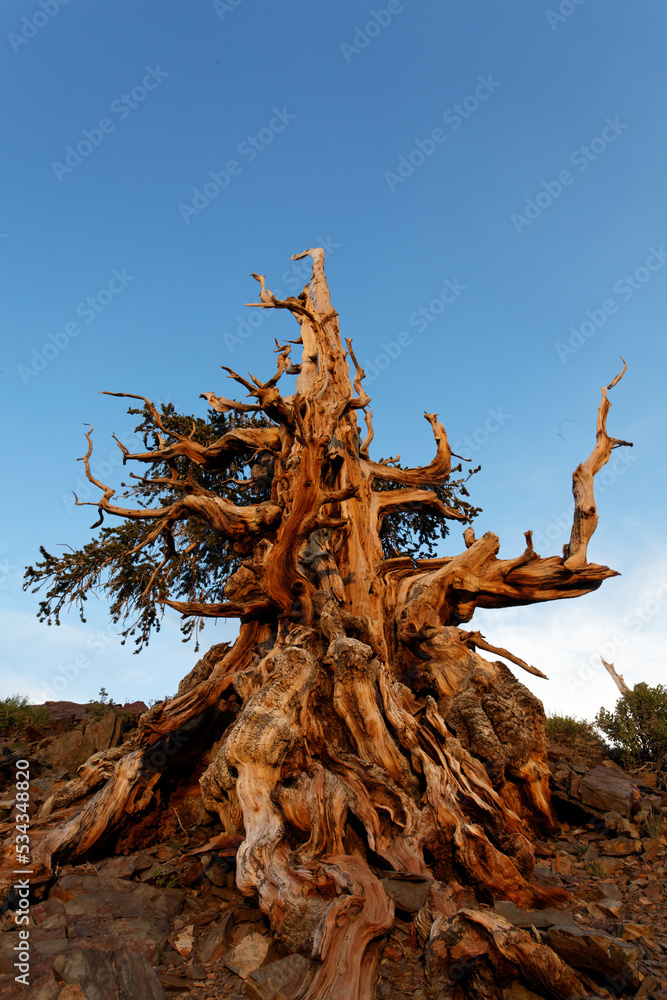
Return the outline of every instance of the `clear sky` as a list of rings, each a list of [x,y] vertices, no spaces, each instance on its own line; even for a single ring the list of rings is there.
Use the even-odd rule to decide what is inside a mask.
[[[476,615],[472,626],[549,674],[549,682],[521,676],[549,707],[591,717],[602,704],[612,707],[618,693],[598,661],[602,653],[630,683],[664,681],[667,544],[665,536],[665,318],[667,303],[666,131],[665,125],[667,9],[651,0],[397,0],[276,3],[269,0],[117,0],[107,4],[70,0],[4,0],[0,7],[4,110],[0,236],[4,339],[2,383],[5,482],[0,540],[1,693],[88,701],[104,686],[117,701],[158,698],[172,693],[197,656],[180,642],[175,612],[146,652],[134,657],[108,625],[104,600],[93,603],[85,626],[71,613],[58,630],[36,622],[37,595],[21,593],[22,570],[44,546],[79,545],[90,537],[91,508],[74,508],[71,491],[81,487],[84,422],[95,424],[95,461],[118,480],[113,432],[131,440],[132,423],[123,401],[98,395],[101,390],[131,391],[193,411],[203,390],[232,395],[220,364],[258,375],[273,371],[273,338],[295,335],[291,317],[244,309],[257,295],[250,271],[263,272],[275,293],[297,293],[305,280],[289,255],[324,244],[333,302],[367,372],[376,428],[375,457],[400,454],[405,464],[428,462],[434,444],[422,411],[438,412],[456,449],[483,466],[471,485],[472,501],[485,508],[474,527],[499,533],[504,558],[520,553],[529,528],[541,555],[559,554],[569,535],[571,471],[591,453],[600,390],[628,360],[628,373],[612,393],[609,433],[632,442],[600,476],[600,524],[588,556],[621,572],[593,595],[574,601]],[[205,629],[203,647],[234,635],[233,624]],[[443,554],[462,550],[457,528],[443,545]]]

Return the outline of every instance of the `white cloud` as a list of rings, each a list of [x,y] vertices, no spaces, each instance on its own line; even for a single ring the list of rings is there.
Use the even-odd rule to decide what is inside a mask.
[[[477,612],[471,627],[480,630],[493,645],[503,647],[542,670],[549,678],[548,682],[536,678],[510,665],[520,680],[542,700],[547,710],[592,719],[602,705],[612,710],[620,694],[602,664],[600,656],[613,663],[630,687],[641,681],[654,685],[665,682],[665,613],[667,609],[667,553],[654,552],[641,552],[626,576],[607,581],[595,593],[582,598],[512,609]]]

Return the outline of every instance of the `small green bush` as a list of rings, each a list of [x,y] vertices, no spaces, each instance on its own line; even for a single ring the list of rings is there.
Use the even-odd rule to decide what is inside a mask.
[[[667,689],[661,685],[651,687],[645,683],[639,683],[619,699],[612,713],[601,707],[595,721],[596,725],[621,752],[625,766],[634,766],[644,763],[652,763],[662,770],[667,769]]]
[[[547,743],[558,744],[566,748],[573,756],[581,761],[585,766],[591,766],[597,763],[605,756],[607,749],[603,740],[591,722],[568,715],[554,713],[547,716],[546,723],[546,731]]]
[[[88,704],[90,706],[87,710],[92,720],[96,722],[101,720],[106,713],[113,705],[112,699],[104,687],[101,687],[97,700],[91,699]]]
[[[21,728],[28,724],[44,724],[49,722],[50,717],[44,708],[30,705],[26,696],[16,694],[0,700],[0,734],[5,734],[13,729]]]

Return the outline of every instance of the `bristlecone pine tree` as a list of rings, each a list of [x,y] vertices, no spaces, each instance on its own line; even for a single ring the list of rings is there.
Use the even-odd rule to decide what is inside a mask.
[[[258,308],[289,309],[300,327],[301,362],[292,364],[289,345],[279,348],[277,373],[266,382],[231,374],[257,400],[249,404],[203,394],[218,413],[253,412],[266,417],[265,426],[232,429],[208,446],[165,428],[155,451],[123,457],[170,468],[173,502],[159,509],[118,507],[112,490],[91,473],[92,437],[84,463],[89,481],[100,489],[99,513],[152,525],[140,546],[162,538],[166,564],[174,555],[178,527],[191,524],[231,543],[239,561],[216,602],[161,599],[186,617],[238,617],[241,631],[234,645],[216,644],[181,684],[178,695],[146,712],[134,737],[118,748],[95,755],[43,811],[71,807],[61,825],[36,825],[33,859],[47,870],[60,863],[134,849],[154,841],[193,803],[192,788],[200,789],[199,809],[218,815],[224,831],[217,841],[238,842],[236,878],[241,893],[258,896],[279,952],[312,958],[300,997],[363,1000],[373,995],[379,957],[394,919],[394,903],[382,888],[388,871],[412,881],[432,880],[415,922],[431,982],[453,997],[501,997],[503,987],[517,980],[547,998],[571,997],[589,992],[575,972],[551,949],[479,904],[508,899],[525,908],[564,905],[566,891],[535,883],[532,838],[553,828],[546,761],[543,706],[502,662],[481,657],[481,649],[542,677],[539,671],[462,627],[478,608],[500,608],[585,595],[616,572],[587,562],[587,546],[597,522],[592,480],[620,444],[606,434],[607,393],[626,369],[602,390],[594,452],[573,474],[574,518],[570,541],[560,556],[540,557],[526,532],[526,550],[515,559],[498,559],[499,539],[490,532],[477,540],[471,527],[464,531],[465,549],[459,556],[424,559],[382,552],[382,519],[408,511],[467,521],[465,507],[442,503],[452,458],[444,428],[435,414],[425,414],[435,437],[436,455],[426,467],[400,468],[395,461],[372,461],[370,401],[350,343],[345,353],[323,269],[324,251],[311,248],[312,279],[300,296],[278,301],[262,283]],[[212,486],[238,454],[258,457],[270,493],[260,503],[234,504]],[[294,395],[283,396],[277,386],[283,373],[297,375]],[[187,468],[210,471],[205,487]],[[357,411],[364,411],[366,430],[360,434]],[[159,427],[161,417],[145,402]]]

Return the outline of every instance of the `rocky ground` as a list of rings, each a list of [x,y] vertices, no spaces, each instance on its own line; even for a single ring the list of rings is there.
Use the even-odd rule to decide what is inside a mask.
[[[18,931],[15,894],[6,896],[0,919],[0,1000],[24,996],[40,1000],[155,1000],[170,998],[290,1000],[310,963],[306,956],[278,954],[271,941],[268,925],[255,900],[242,898],[234,888],[234,858],[240,840],[221,833],[218,826],[185,826],[163,838],[156,830],[154,845],[133,854],[60,869],[50,882],[37,886],[29,913],[31,985],[28,990],[13,981]],[[556,837],[536,843],[536,878],[544,884],[562,886],[571,893],[571,902],[563,910],[524,912],[508,902],[496,902],[495,912],[549,944],[588,979],[591,997],[618,996],[667,1000],[667,843],[663,823],[667,809],[667,796],[652,773],[628,774],[610,759],[593,766],[583,764],[563,747],[550,748],[554,799],[561,822]],[[91,752],[118,744],[143,706],[125,706],[94,722],[82,707],[61,703],[51,713],[60,719],[49,731],[30,726],[18,741],[0,741],[0,838],[5,839],[13,830],[10,771],[17,752],[40,764],[30,790],[33,817],[47,798],[62,785]],[[377,871],[387,894],[395,900],[398,918],[390,939],[383,943],[377,996],[385,1000],[420,1000],[443,995],[425,976],[421,930],[430,881]],[[530,1000],[536,996],[518,984],[505,991],[504,1000]],[[466,978],[465,965],[449,971],[455,980]]]

